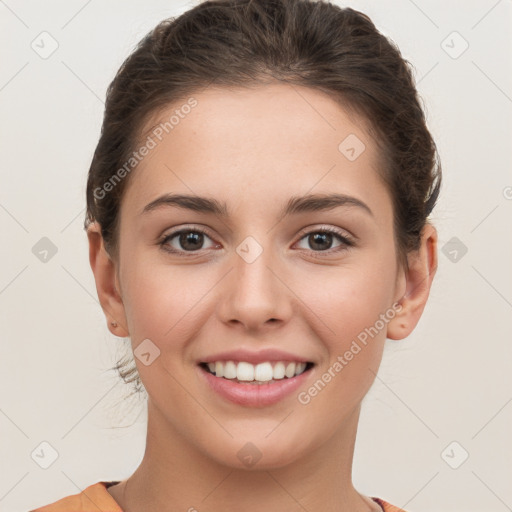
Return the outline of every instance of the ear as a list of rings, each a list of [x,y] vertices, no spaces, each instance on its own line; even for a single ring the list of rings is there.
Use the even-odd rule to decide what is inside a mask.
[[[437,231],[431,224],[427,223],[422,230],[420,246],[418,250],[410,253],[408,257],[409,270],[404,269],[400,280],[402,284],[402,292],[405,284],[405,292],[401,299],[396,301],[402,306],[395,316],[388,324],[387,337],[396,340],[402,339],[408,336],[414,329],[421,317],[429,295],[432,282],[437,269],[438,262],[437,251]]]
[[[92,222],[87,229],[87,234],[89,242],[89,261],[94,275],[98,297],[102,308],[107,320],[107,325],[112,334],[121,337],[125,337],[129,336],[126,319],[125,310],[120,291],[120,288],[115,265],[105,248],[100,225],[96,222]],[[118,323],[113,327],[112,322]]]

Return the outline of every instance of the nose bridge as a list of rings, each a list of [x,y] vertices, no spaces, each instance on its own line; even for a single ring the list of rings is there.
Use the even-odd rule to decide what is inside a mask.
[[[258,242],[253,236],[248,236],[236,247],[235,251],[238,256],[234,258],[235,276],[236,281],[235,288],[238,293],[238,299],[243,300],[246,306],[258,306],[267,305],[267,308],[273,302],[272,297],[276,296],[275,289],[275,277],[268,267],[272,268],[272,263],[276,261],[275,251],[270,242],[270,237],[265,237],[263,243]]]
[[[269,319],[280,320],[285,320],[290,310],[290,305],[286,287],[276,276],[280,271],[279,259],[271,242],[271,236],[265,237],[261,234],[262,244],[254,236],[247,236],[235,249],[233,256],[233,267],[228,284],[228,288],[223,295],[221,313],[224,321],[236,321],[252,328],[264,325]]]

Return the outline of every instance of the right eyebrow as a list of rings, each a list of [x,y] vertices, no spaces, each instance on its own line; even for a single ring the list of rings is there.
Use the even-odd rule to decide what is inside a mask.
[[[141,213],[143,214],[164,206],[177,206],[177,207],[203,213],[210,213],[224,217],[228,217],[228,212],[227,205],[216,200],[216,199],[191,195],[179,194],[164,194],[151,202],[145,206]]]

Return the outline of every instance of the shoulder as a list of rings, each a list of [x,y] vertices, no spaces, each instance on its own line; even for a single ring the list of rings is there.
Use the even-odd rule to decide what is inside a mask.
[[[384,512],[406,512],[406,511],[399,507],[393,505],[379,498],[373,497],[371,497],[371,499],[381,506],[381,507]]]
[[[65,497],[53,503],[32,510],[29,512],[96,512],[100,510],[103,512],[123,512],[121,508],[108,492],[106,488],[118,482],[110,481],[100,481],[85,488],[82,492]]]
[[[100,510],[103,512],[123,512],[119,505],[107,491],[107,487],[114,485],[118,481],[100,481],[85,488],[82,492],[65,497],[53,503],[32,510],[29,512],[96,512]],[[391,504],[379,498],[373,497],[371,499],[381,506],[384,512],[407,512],[402,509]]]

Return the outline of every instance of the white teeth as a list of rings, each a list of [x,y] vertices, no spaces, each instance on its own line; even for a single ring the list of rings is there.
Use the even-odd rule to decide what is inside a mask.
[[[303,373],[306,367],[306,363],[302,362],[301,363],[297,363],[295,371],[295,375],[299,375],[299,374]]]
[[[221,377],[225,376],[224,375],[223,372],[223,363],[221,362],[215,362],[215,372],[216,376]]]
[[[237,366],[233,361],[229,361],[225,363],[223,377],[227,378],[228,379],[233,379],[237,378]]]
[[[252,364],[245,362],[239,362],[237,366],[237,379],[243,381],[250,381],[254,380],[254,367]],[[215,364],[223,364],[218,362]],[[216,373],[217,377],[219,375]]]
[[[292,362],[286,366],[285,373],[286,377],[290,378],[294,376],[295,374],[296,364]]]
[[[240,381],[263,383],[282,379],[286,377],[289,378],[299,375],[305,371],[306,363],[302,362],[286,362],[282,361],[275,363],[265,362],[254,365],[247,362],[241,362],[227,361],[225,362],[219,361],[207,363],[209,371],[219,377],[223,377],[227,379],[237,379]]]
[[[273,376],[273,371],[272,366],[270,362],[260,363],[260,364],[256,365],[254,375],[254,380],[263,381],[263,382],[272,380]]]
[[[280,362],[276,363],[273,369],[273,378],[276,379],[280,379],[284,378],[285,374],[285,366],[283,362]]]

